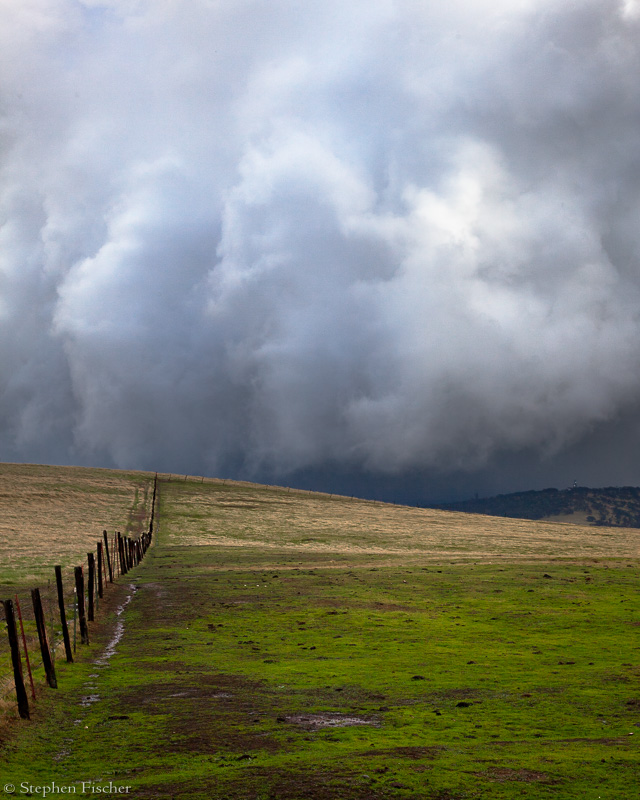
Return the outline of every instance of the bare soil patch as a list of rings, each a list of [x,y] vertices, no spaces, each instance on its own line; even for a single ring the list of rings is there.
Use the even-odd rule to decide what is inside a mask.
[[[376,726],[380,724],[378,720],[370,719],[343,714],[327,713],[320,714],[297,714],[278,718],[283,722],[294,724],[308,730],[317,730],[325,728],[347,727],[359,725],[372,725]]]
[[[557,779],[545,773],[527,769],[499,768],[494,768],[483,772],[474,773],[479,777],[501,783],[514,781],[528,783],[543,783],[553,785],[561,782]]]

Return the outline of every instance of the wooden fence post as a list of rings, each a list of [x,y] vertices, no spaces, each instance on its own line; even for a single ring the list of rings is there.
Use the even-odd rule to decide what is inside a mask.
[[[76,653],[77,635],[77,613],[78,609],[77,596],[77,590],[74,585],[73,621],[73,652]]]
[[[79,566],[74,569],[76,590],[76,598],[81,640],[83,644],[89,644],[89,634],[85,611],[84,584],[83,568]]]
[[[30,719],[28,699],[23,679],[21,662],[12,599],[3,601],[12,661],[17,700],[19,714],[22,719]]]
[[[119,531],[118,533],[118,548],[120,568],[120,574],[126,574],[128,570],[126,562],[126,557],[124,539]]]
[[[45,671],[48,685],[52,688],[57,688],[57,681],[54,667],[47,639],[45,618],[40,595],[39,588],[31,589],[32,602],[37,629],[41,652],[43,664]]]
[[[58,602],[66,657],[67,662],[72,663],[73,659],[65,609],[61,566],[55,566]]]
[[[15,593],[15,601],[18,617],[25,656],[25,659],[30,682],[32,697],[35,702],[36,695],[30,662],[22,615],[18,595]]]
[[[98,589],[98,594],[99,598],[103,598],[103,584],[102,580],[103,568],[103,547],[102,542],[98,541],[97,544],[97,567]]]
[[[103,555],[102,563],[103,565],[103,586],[105,590],[108,581],[108,578],[106,558],[104,554],[105,552],[104,544],[102,545]]]
[[[149,540],[151,540],[153,534],[155,515],[155,508],[157,493],[158,476],[156,471],[154,481],[151,509],[150,521],[149,528]]]
[[[103,529],[103,535],[105,547],[106,562],[107,564],[109,575],[109,582],[113,583],[113,573],[109,549],[108,536],[107,531]]]
[[[52,661],[55,666],[55,650],[56,652],[54,622],[51,580],[47,579],[47,602],[49,618],[49,636],[51,643],[51,649]]]
[[[87,580],[88,596],[88,621],[94,621],[94,600],[95,578],[95,560],[93,552],[89,552],[87,555],[88,561],[88,576]]]
[[[97,563],[98,562],[94,561],[94,602],[95,604],[94,609],[97,614],[99,607],[98,581],[98,572]]]

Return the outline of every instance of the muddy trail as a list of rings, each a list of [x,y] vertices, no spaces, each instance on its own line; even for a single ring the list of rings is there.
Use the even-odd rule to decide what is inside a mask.
[[[597,796],[619,800],[627,786],[640,784],[638,764],[638,603],[634,591],[635,569],[625,564],[477,565],[373,566],[369,556],[323,570],[283,554],[287,569],[274,568],[274,553],[253,552],[238,570],[232,550],[219,547],[164,547],[160,540],[112,597],[110,611],[75,665],[59,664],[59,690],[45,693],[30,724],[16,724],[0,755],[2,777],[19,788],[26,780],[35,796],[53,785],[76,787],[74,793],[120,793],[142,798],[381,800],[396,798],[575,798],[597,787]]]

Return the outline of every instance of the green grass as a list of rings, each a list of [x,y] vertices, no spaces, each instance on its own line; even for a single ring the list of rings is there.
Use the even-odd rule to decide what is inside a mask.
[[[113,629],[113,612],[129,591],[127,580],[111,591],[107,614],[76,665],[59,664],[59,690],[43,690],[32,723],[13,722],[0,754],[3,782],[71,785],[80,781],[129,786],[135,798],[204,798],[215,800],[297,800],[301,798],[355,800],[426,798],[432,800],[538,798],[623,800],[640,784],[638,744],[640,718],[637,559],[567,558],[490,563],[464,555],[444,558],[412,544],[404,555],[387,528],[387,548],[323,547],[295,544],[296,537],[332,540],[329,533],[301,534],[311,528],[302,497],[286,507],[287,520],[260,546],[256,532],[266,510],[244,511],[242,535],[219,514],[215,532],[204,537],[172,511],[187,502],[211,502],[212,493],[236,504],[238,488],[201,488],[163,483],[159,534],[146,560],[130,576],[137,590],[123,613],[125,633],[107,667],[96,663]],[[351,528],[356,529],[358,504],[317,499],[312,503],[340,503],[352,509]],[[205,543],[211,535],[245,540],[245,544]],[[282,491],[262,492],[265,501],[282,502]],[[246,499],[258,506],[256,489],[247,489]],[[82,697],[100,696],[83,707]],[[367,531],[353,534],[362,543]]]

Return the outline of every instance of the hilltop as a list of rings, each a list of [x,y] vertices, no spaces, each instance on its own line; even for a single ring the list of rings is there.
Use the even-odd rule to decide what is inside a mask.
[[[433,506],[437,509],[512,518],[569,522],[596,526],[606,526],[640,528],[640,487],[618,487],[592,488],[576,486],[565,490],[553,488],[498,495],[494,497],[475,499]]]

